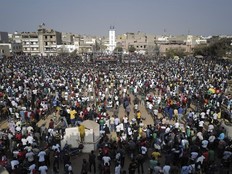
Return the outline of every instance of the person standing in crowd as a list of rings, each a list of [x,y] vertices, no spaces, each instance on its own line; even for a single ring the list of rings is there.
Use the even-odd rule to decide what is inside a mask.
[[[89,155],[89,170],[91,173],[92,169],[92,165],[93,167],[93,172],[96,173],[96,154],[95,156],[93,149]]]
[[[88,174],[89,170],[89,164],[86,159],[83,159],[82,167],[81,170],[81,174]]]

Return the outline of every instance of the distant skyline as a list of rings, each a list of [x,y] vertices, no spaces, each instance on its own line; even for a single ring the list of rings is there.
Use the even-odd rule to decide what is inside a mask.
[[[101,36],[108,36],[108,31],[111,26],[115,26],[116,34],[122,34],[128,32],[136,32],[140,31],[145,33],[161,35],[165,34],[178,35],[186,34],[210,36],[211,35],[232,35],[232,9],[232,0],[36,0],[2,0],[0,7],[0,31],[5,31],[12,33],[16,31],[20,32],[25,31],[36,31],[41,23],[45,23],[47,27],[62,32],[69,32],[77,34],[81,34]]]

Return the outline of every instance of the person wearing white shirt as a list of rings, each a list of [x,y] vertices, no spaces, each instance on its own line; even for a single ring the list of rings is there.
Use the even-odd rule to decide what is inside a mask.
[[[204,122],[205,121],[199,121],[199,127],[203,128]]]
[[[15,158],[11,161],[11,169],[14,170],[15,168],[15,166],[19,165],[19,161]]]
[[[115,167],[115,171],[114,174],[121,174],[121,167],[120,163],[117,163]]]
[[[116,130],[117,136],[119,136],[121,131],[121,125],[120,124],[116,126]]]
[[[141,153],[142,155],[146,155],[147,151],[147,148],[144,146],[142,146],[141,149]]]
[[[28,143],[31,144],[33,144],[34,139],[32,135],[28,135],[27,139],[26,137]]]
[[[47,174],[48,170],[48,167],[45,165],[41,165],[38,170],[39,170],[40,174]]]
[[[118,117],[117,116],[114,120],[115,127],[116,126],[120,123],[120,121]]]
[[[45,161],[46,152],[44,151],[40,151],[38,155],[39,159],[40,164],[41,163]]]
[[[213,132],[214,128],[213,124],[209,124],[208,127],[208,132]]]
[[[170,174],[170,172],[171,166],[166,164],[166,165],[163,166],[163,174]]]
[[[23,146],[26,146],[27,144],[27,140],[25,136],[23,136],[21,140]]]
[[[57,150],[57,152],[60,152],[60,145],[58,144],[54,145],[53,144],[52,149],[53,151]]]
[[[215,112],[213,115],[213,119],[216,120],[217,120],[218,116],[219,115]]]
[[[197,135],[197,136],[201,142],[203,140],[203,136],[202,132],[198,132]]]
[[[204,120],[205,118],[206,113],[205,112],[201,112],[200,117],[201,115],[201,120]]]
[[[36,168],[36,165],[35,164],[31,164],[28,169],[30,173],[31,174],[33,174],[33,172]]]
[[[108,156],[106,155],[102,157],[103,162],[104,166],[105,166],[107,162],[109,166],[110,164],[111,158]]]
[[[30,150],[32,149],[28,149],[28,152],[27,152],[25,157],[27,158],[28,162],[30,162],[34,161],[34,156],[35,154]]]
[[[33,130],[33,127],[32,126],[28,126],[27,128],[27,132],[30,134]]]

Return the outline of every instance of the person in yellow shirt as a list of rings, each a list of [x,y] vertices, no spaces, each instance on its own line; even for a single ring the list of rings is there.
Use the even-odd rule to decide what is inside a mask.
[[[155,160],[158,160],[159,156],[160,158],[161,156],[160,152],[156,149],[155,150],[151,155]]]
[[[85,126],[83,125],[79,125],[78,130],[79,130],[81,142],[84,142],[85,134]]]
[[[77,112],[76,111],[73,107],[72,110],[69,112],[70,116],[71,125],[74,126],[75,125],[76,117]]]
[[[85,129],[91,130],[87,128],[82,124],[78,124],[78,128],[80,135],[81,143],[83,143],[85,139]]]
[[[138,110],[136,116],[136,117],[137,122],[138,126],[141,120],[141,114],[140,110]]]

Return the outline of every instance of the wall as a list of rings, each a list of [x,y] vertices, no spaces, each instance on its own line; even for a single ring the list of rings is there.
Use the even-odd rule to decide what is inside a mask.
[[[84,148],[82,151],[85,153],[89,153],[93,150],[96,150],[97,146],[98,141],[99,143],[100,135],[99,128],[99,124],[93,121],[88,120],[82,123],[87,129],[85,129],[85,133],[86,135],[85,137]],[[74,147],[78,147],[78,146],[80,142],[80,137],[78,127],[73,127],[69,128],[66,128],[65,133],[64,139],[61,142],[62,149],[67,141],[67,144],[71,144],[73,148]]]
[[[10,50],[9,45],[1,45],[0,43],[0,55],[3,55],[7,57],[10,56]]]

